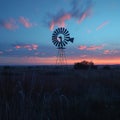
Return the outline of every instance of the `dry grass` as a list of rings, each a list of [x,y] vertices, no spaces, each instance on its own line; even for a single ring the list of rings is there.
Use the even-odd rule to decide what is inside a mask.
[[[83,70],[77,71],[73,69],[62,70],[58,69],[38,69],[40,68],[35,69],[31,68],[27,69],[19,68],[4,68],[0,73],[0,120],[81,120],[86,120],[90,119],[97,120],[116,120],[120,119],[120,75],[120,71],[116,70],[95,70],[85,71]]]

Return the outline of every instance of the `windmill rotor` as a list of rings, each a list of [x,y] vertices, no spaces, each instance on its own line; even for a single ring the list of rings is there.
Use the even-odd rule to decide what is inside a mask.
[[[62,49],[67,45],[69,41],[72,42],[73,42],[74,38],[70,38],[70,36],[69,32],[66,28],[60,27],[62,28],[58,28],[53,32],[52,37],[52,41],[54,45],[60,49]]]

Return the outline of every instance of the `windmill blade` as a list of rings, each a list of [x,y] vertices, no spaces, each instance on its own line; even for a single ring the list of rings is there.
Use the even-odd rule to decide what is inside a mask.
[[[62,42],[60,42],[57,44],[58,48],[62,48],[63,47]]]
[[[64,29],[64,35],[67,31],[67,29]]]
[[[63,28],[61,26],[60,31],[62,34],[63,32]]]
[[[70,37],[69,36],[65,36],[65,39],[70,39]]]
[[[58,28],[58,32],[59,34],[61,30],[59,29],[61,28]]]
[[[60,41],[58,44],[58,47],[60,47]]]
[[[68,42],[66,41],[63,42],[66,44],[68,44]]]
[[[59,42],[58,43],[57,41],[56,46],[58,46]]]
[[[63,42],[61,42],[61,47],[63,47]]]
[[[61,28],[63,34],[65,34],[65,28]]]
[[[57,42],[54,42],[54,45],[57,46]]]
[[[60,30],[56,29],[56,35],[58,35],[59,31]]]
[[[62,43],[64,47],[66,45],[63,41]]]
[[[64,33],[67,34],[69,33],[67,30],[66,28]]]
[[[66,42],[69,42],[69,39],[65,39]]]
[[[52,39],[57,39],[57,37],[56,36],[52,36]]]
[[[63,48],[62,41],[60,44],[60,48]]]
[[[57,43],[56,39],[55,41],[54,39],[53,43]]]
[[[56,29],[53,34],[56,35],[57,33]]]
[[[67,33],[69,34],[65,34],[66,38],[67,37],[71,34]]]
[[[54,41],[53,39],[53,43],[57,43],[59,42],[55,39]]]
[[[61,27],[61,32],[63,35],[64,31],[64,28]]]
[[[56,34],[57,33],[53,33],[52,37],[53,35],[55,38]]]
[[[57,38],[53,38],[53,41],[57,41]]]
[[[58,30],[59,34],[61,31],[61,29],[59,27]]]

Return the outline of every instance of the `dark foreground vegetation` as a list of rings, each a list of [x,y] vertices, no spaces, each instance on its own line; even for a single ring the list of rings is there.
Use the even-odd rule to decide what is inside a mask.
[[[71,68],[64,68],[30,67],[4,67],[0,69],[0,120],[91,120],[89,119],[96,120],[120,120],[120,69],[100,69],[78,70]]]

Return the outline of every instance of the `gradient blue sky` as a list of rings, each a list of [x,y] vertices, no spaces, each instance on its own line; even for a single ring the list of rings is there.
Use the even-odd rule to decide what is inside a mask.
[[[57,51],[56,47],[52,44],[51,37],[54,30],[59,27],[63,27],[67,28],[70,33],[70,37],[74,37],[74,44],[69,43],[66,47],[66,52],[67,60],[68,64],[74,64],[74,62],[78,62],[82,60],[87,60],[92,61],[96,64],[120,64],[120,32],[119,34],[120,28],[120,0],[9,0],[11,1],[5,0],[0,0],[0,65],[27,64],[37,64],[41,65],[46,64],[55,64]]]

